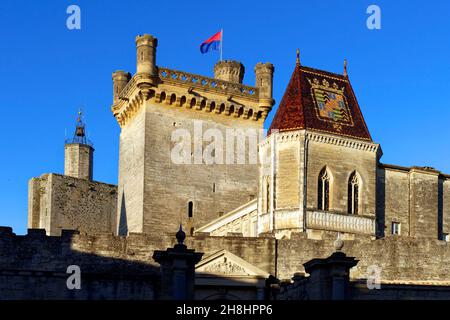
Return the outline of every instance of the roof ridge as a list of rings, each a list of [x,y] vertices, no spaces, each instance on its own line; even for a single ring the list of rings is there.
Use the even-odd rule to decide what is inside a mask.
[[[269,136],[274,129],[273,126],[277,126],[277,119],[282,119],[286,110],[287,106],[290,92],[292,87],[297,87],[297,89],[299,94],[298,99],[299,97],[299,104],[297,108],[301,109],[302,114],[304,113],[301,90],[301,65],[298,63],[296,63],[285,91],[281,100],[279,104],[276,112],[268,131]],[[301,126],[304,127],[305,125],[303,119]]]
[[[306,71],[314,71],[318,73],[322,73],[339,78],[342,78],[344,81],[347,77],[342,74],[337,73],[324,70],[311,67],[307,66],[305,66],[301,65],[300,67],[304,69],[306,69]]]

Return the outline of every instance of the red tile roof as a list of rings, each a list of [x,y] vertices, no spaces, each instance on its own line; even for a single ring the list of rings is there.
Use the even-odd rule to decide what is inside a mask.
[[[367,127],[350,83],[348,76],[336,74],[303,66],[297,63],[295,69],[269,129],[269,133],[275,130],[284,131],[305,129],[318,131],[365,140],[372,141],[369,131]]]

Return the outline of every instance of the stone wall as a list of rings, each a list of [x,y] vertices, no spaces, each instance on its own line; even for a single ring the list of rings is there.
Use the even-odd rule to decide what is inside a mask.
[[[68,176],[76,177],[76,178],[92,180],[93,174],[93,154],[94,150],[91,146],[86,144],[72,143],[66,143],[65,146],[65,159],[64,174]]]
[[[163,231],[168,232],[175,229],[180,222],[189,229],[199,227],[255,198],[257,186],[257,164],[249,164],[247,159],[245,164],[177,164],[172,162],[171,152],[176,143],[171,140],[174,130],[186,129],[192,137],[191,159],[193,160],[196,152],[194,140],[194,121],[200,121],[203,133],[210,128],[218,129],[222,134],[225,142],[226,129],[243,129],[254,128],[256,133],[261,123],[248,119],[238,119],[228,116],[191,110],[185,110],[165,104],[153,104],[149,102],[136,117],[122,128],[119,173],[119,219],[122,225],[127,225],[129,232],[159,233]],[[189,201],[193,203],[192,218],[188,212]],[[199,142],[204,149],[210,142]],[[223,157],[225,162],[225,151]]]
[[[417,238],[426,238],[443,239],[443,234],[449,233],[450,205],[450,180],[447,175],[443,175],[431,168],[426,168],[416,167],[408,168],[390,165],[379,165],[377,172],[377,215],[379,236],[392,234],[392,222],[400,223],[401,227],[400,231],[402,236],[409,236]]]
[[[100,291],[106,297],[151,297],[154,293],[155,277],[158,273],[158,265],[152,260],[153,250],[163,250],[174,245],[175,239],[174,234],[131,234],[127,237],[115,236],[111,234],[85,235],[64,231],[61,237],[46,236],[44,231],[32,230],[25,236],[14,236],[10,228],[2,227],[0,231],[0,269],[3,279],[1,293],[25,297],[28,293],[14,292],[15,288],[31,288],[29,292],[48,297],[72,297],[78,293],[67,293],[64,288],[66,276],[66,270],[69,265],[78,265],[89,280],[86,284],[91,296],[85,290],[76,297],[84,298],[88,297],[95,298],[101,297]],[[347,255],[356,257],[359,261],[358,265],[350,271],[352,280],[367,278],[367,268],[372,265],[381,267],[381,281],[415,284],[422,282],[441,285],[450,283],[450,271],[447,266],[450,262],[450,243],[426,238],[419,240],[407,237],[390,237],[374,240],[361,236],[352,241],[345,241],[344,251]],[[334,250],[334,238],[332,234],[324,240],[307,239],[305,234],[293,234],[291,239],[277,240],[271,237],[246,238],[242,237],[214,237],[203,235],[186,238],[186,245],[207,257],[221,249],[225,249],[261,269],[281,279],[289,279],[297,272],[304,272],[303,264],[311,259],[328,257]],[[140,284],[139,277],[147,278],[148,283]],[[123,292],[119,288],[124,287]]]
[[[40,228],[45,229],[48,235],[59,235],[62,229],[71,229],[93,234],[98,233],[112,232],[113,230],[117,201],[117,187],[113,185],[66,176],[55,174],[46,174],[38,178],[32,178],[29,183],[29,201],[28,224],[29,228]]]
[[[410,172],[411,185],[410,194],[411,203],[410,207],[411,225],[411,235],[415,237],[426,237],[438,239],[439,234],[438,229],[438,199],[443,196],[438,194],[438,179],[439,173],[431,170],[421,170],[413,167]]]
[[[440,181],[442,189],[442,199],[439,203],[442,208],[442,232],[448,235],[450,234],[450,177],[446,176],[441,178]]]
[[[366,282],[355,282],[350,283],[351,289],[351,295],[350,299],[357,300],[448,300],[450,296],[450,287],[448,284],[443,286],[423,285],[393,284],[382,284],[379,290],[368,290]]]
[[[62,237],[46,236],[44,230],[30,230],[26,236],[15,236],[10,228],[0,227],[0,299],[153,299],[155,295],[155,288],[158,284],[158,268],[146,262],[120,258],[121,255],[114,242],[110,242],[110,250],[117,250],[115,254],[102,254],[100,243],[106,238],[93,238],[74,235],[72,231],[63,231]],[[71,265],[80,266],[81,276],[81,290],[68,290],[66,283],[69,276],[66,269]],[[89,250],[81,251],[77,247],[87,246],[88,241],[94,241]]]
[[[392,233],[392,223],[395,222],[401,223],[402,228],[406,235],[408,235],[409,225],[409,173],[404,171],[385,169],[381,166],[378,170],[377,179],[377,217],[379,222],[378,227],[380,236],[385,234],[388,235]]]
[[[88,235],[66,230],[62,231],[62,236],[46,236],[45,230],[30,229],[26,236],[16,236],[9,227],[0,227],[0,288],[0,299],[150,299],[157,298],[159,291],[159,266],[152,258],[155,249],[163,250],[174,245],[176,240],[173,234],[150,235],[146,234],[131,234],[127,237],[115,236],[108,234]],[[224,248],[267,272],[274,273],[275,243],[272,238],[200,237],[188,237],[186,243],[189,248],[194,248],[199,252],[204,252],[204,258]],[[66,281],[69,276],[66,272],[69,265],[79,266],[81,273],[81,290],[67,290]]]
[[[348,255],[360,260],[357,266],[351,270],[351,279],[367,279],[367,268],[372,265],[376,265],[382,269],[381,280],[402,281],[450,281],[450,270],[446,267],[450,262],[450,243],[431,238],[415,239],[410,237],[388,236],[382,239],[372,240],[368,237],[358,236],[353,240],[345,242],[343,251]],[[318,240],[306,239],[305,234],[293,234],[290,240],[278,240],[277,276],[281,279],[288,279],[296,272],[304,272],[303,263],[315,258],[327,258],[334,250],[334,236],[330,234],[328,239]]]
[[[317,209],[318,203],[318,194],[317,196],[319,174],[325,166],[331,175],[330,182],[330,196],[329,205],[330,211],[343,212],[348,212],[348,184],[350,176],[355,170],[361,179],[360,184],[359,207],[358,214],[374,216],[376,211],[376,176],[377,158],[376,145],[367,143],[362,146],[358,146],[358,142],[351,139],[330,137],[314,134],[321,138],[315,139],[310,139],[307,152],[307,209]],[[345,145],[335,142],[339,140],[344,142]],[[367,145],[372,147],[365,147]]]
[[[118,194],[117,215],[116,220],[118,225],[116,231],[118,234],[125,235],[129,232],[143,232],[143,208],[144,186],[145,132],[145,110],[140,110],[128,124],[122,128],[120,135],[119,156]]]

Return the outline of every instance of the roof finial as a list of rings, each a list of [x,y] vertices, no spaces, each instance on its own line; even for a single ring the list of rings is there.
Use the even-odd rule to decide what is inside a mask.
[[[347,59],[344,59],[344,70],[343,74],[344,76],[348,76],[347,71]]]
[[[300,65],[300,51],[297,47],[296,54],[296,64]]]
[[[186,237],[186,235],[182,228],[182,224],[180,223],[179,229],[177,233],[176,232],[176,237],[178,244],[183,245],[183,243]]]

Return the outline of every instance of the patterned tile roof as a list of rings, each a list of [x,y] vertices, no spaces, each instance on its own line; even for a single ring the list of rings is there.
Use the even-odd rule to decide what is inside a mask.
[[[269,129],[269,133],[275,130],[284,131],[306,129],[313,130],[370,141],[372,140],[347,75],[341,75],[302,66],[297,62],[295,69]]]

